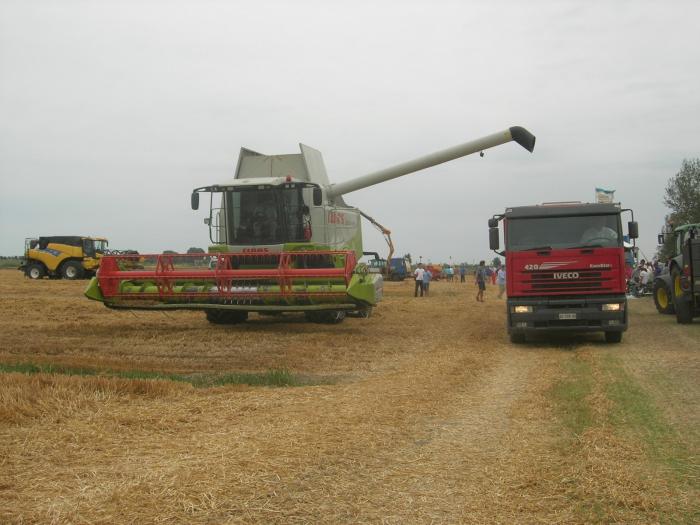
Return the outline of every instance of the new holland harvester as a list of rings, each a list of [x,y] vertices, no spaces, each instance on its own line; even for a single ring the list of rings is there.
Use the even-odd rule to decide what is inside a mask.
[[[367,272],[366,265],[356,263],[362,255],[361,211],[344,203],[345,194],[512,141],[533,152],[536,138],[522,126],[511,128],[379,171],[336,184],[329,182],[320,152],[301,143],[301,154],[264,155],[242,147],[233,181],[194,189],[190,204],[195,211],[199,208],[201,194],[208,194],[210,211],[204,222],[208,225],[212,243],[207,254],[183,254],[139,255],[138,265],[128,255],[103,257],[100,269],[86,291],[87,298],[101,301],[110,308],[165,310],[180,309],[202,309],[211,323],[232,324],[246,321],[249,312],[274,313],[302,311],[310,321],[334,323],[342,321],[346,315],[367,316],[381,298],[383,283],[381,274]]]

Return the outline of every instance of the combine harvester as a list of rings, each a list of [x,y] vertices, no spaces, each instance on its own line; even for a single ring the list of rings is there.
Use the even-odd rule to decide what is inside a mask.
[[[212,244],[207,255],[140,255],[138,265],[128,256],[103,256],[100,269],[85,293],[88,298],[101,301],[109,308],[162,310],[187,309],[203,310],[211,323],[233,324],[245,321],[249,312],[273,314],[302,311],[309,321],[331,323],[341,322],[347,314],[366,317],[381,298],[383,284],[382,275],[368,272],[366,266],[357,262],[362,255],[361,211],[346,204],[343,198],[345,194],[512,141],[533,152],[536,138],[523,127],[512,127],[503,131],[338,184],[329,182],[320,152],[300,144],[301,154],[267,156],[242,147],[234,179],[225,183],[194,189],[191,200],[192,209],[198,210],[201,192],[210,195],[210,215],[204,221],[209,227]]]

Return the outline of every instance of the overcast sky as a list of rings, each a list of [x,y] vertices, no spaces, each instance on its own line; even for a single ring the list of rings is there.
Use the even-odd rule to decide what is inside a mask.
[[[700,157],[700,2],[358,2],[113,1],[51,2],[1,0],[0,5],[0,255],[21,254],[25,237],[43,235],[92,235],[109,237],[111,248],[136,249],[143,253],[209,245],[203,213],[189,210],[190,189],[232,178],[241,145],[267,154],[298,153],[299,141],[321,150],[332,182],[338,182],[520,124],[538,136],[533,155],[513,143],[488,150],[485,157],[471,156],[348,195],[345,199],[392,229],[397,252],[434,261],[471,261],[494,256],[488,249],[487,218],[509,206],[566,200],[593,201],[596,185],[616,190],[616,198],[636,211],[642,251],[651,256],[666,212],[661,200],[666,181],[678,171],[683,158]],[[386,251],[381,236],[365,225],[365,250]]]

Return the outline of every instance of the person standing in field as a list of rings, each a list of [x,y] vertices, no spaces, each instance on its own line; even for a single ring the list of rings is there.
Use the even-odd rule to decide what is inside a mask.
[[[484,260],[481,260],[476,270],[475,281],[478,287],[478,292],[476,298],[476,300],[480,302],[484,302],[484,292],[486,287],[487,271]]]
[[[421,298],[424,295],[423,282],[425,271],[423,268],[423,264],[419,263],[414,273],[415,284],[414,297],[418,297],[418,293],[420,289],[420,294]]]
[[[502,298],[503,294],[505,291],[506,277],[506,273],[505,268],[502,266],[498,268],[497,275],[497,283],[499,287],[499,291],[498,298]]]
[[[423,276],[423,289],[425,297],[429,296],[429,290],[430,282],[432,279],[432,274],[430,270],[429,269],[425,269]]]
[[[464,283],[465,282],[466,272],[466,268],[464,264],[461,264],[459,270],[460,278],[460,282]]]

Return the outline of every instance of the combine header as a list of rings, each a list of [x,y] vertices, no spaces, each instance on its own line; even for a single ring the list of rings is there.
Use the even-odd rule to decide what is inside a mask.
[[[342,195],[512,141],[517,142],[529,151],[534,149],[535,137],[522,127],[512,128],[339,184],[330,184],[320,152],[300,144],[301,154],[267,156],[245,149],[241,151],[234,179],[225,183],[194,189],[190,203],[195,211],[199,208],[200,192],[210,195],[210,212],[204,222],[209,226],[211,245],[207,255],[120,255],[103,257],[100,270],[85,292],[87,297],[104,302],[110,308],[166,310],[175,309],[202,309],[211,323],[230,324],[245,321],[249,312],[270,313],[303,311],[310,321],[338,323],[347,315],[368,316],[382,296],[382,275],[368,272],[366,265],[356,263],[362,255],[361,211],[346,204]]]

